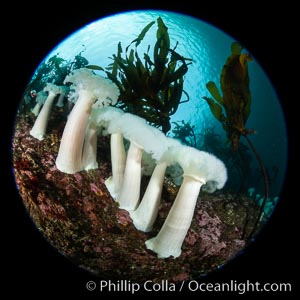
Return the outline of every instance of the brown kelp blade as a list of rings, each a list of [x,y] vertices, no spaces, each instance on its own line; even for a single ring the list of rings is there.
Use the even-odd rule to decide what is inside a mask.
[[[223,122],[224,122],[225,118],[225,115],[223,114],[223,110],[221,106],[211,98],[207,97],[203,97],[204,100],[206,100],[213,115],[218,121]]]
[[[206,85],[207,90],[208,90],[211,95],[219,104],[223,105],[223,98],[220,93],[219,90],[216,85],[213,81],[209,81]]]

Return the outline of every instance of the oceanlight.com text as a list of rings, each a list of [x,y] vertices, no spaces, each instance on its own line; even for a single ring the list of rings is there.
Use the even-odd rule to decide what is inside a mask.
[[[188,286],[188,290],[192,291],[209,292],[236,292],[239,294],[243,294],[247,292],[292,292],[292,287],[291,283],[269,283],[251,282],[248,280],[245,282],[239,282],[236,280],[232,280],[228,282],[218,283],[203,283],[195,281],[185,282]]]
[[[188,290],[188,291],[201,293],[220,292],[232,292],[240,294],[255,292],[268,292],[266,293],[278,292],[287,293],[292,292],[292,284],[290,283],[277,282],[269,283],[252,282],[248,280],[243,282],[235,280],[231,280],[227,282],[217,283],[211,283],[199,282],[195,280],[187,281],[183,281],[179,284],[175,284],[167,280],[163,280],[160,282],[152,282],[150,279],[143,283],[138,283],[127,280],[119,280],[115,281],[109,280],[100,280],[99,282],[89,281],[85,284],[88,291],[111,292],[129,292],[133,294],[139,291],[154,292],[179,292]]]

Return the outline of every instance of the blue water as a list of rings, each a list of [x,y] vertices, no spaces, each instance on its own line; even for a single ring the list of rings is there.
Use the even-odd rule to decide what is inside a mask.
[[[178,111],[172,116],[171,121],[185,120],[195,126],[195,133],[199,135],[206,128],[214,126],[217,133],[224,137],[224,133],[220,125],[214,118],[202,97],[208,95],[205,85],[210,79],[219,85],[219,77],[223,66],[230,53],[230,46],[234,39],[222,31],[200,20],[181,14],[162,11],[139,11],[114,15],[92,23],[79,30],[67,38],[50,52],[45,60],[57,53],[63,58],[72,60],[74,56],[83,50],[82,55],[88,59],[90,64],[94,64],[105,67],[112,61],[108,58],[117,51],[117,42],[121,41],[123,49],[132,41],[149,22],[156,20],[158,16],[162,17],[168,29],[172,48],[178,41],[177,52],[184,56],[193,59],[193,64],[189,66],[189,70],[185,77],[184,89],[189,93],[190,102],[180,105]],[[254,57],[253,61],[249,63],[250,87],[252,95],[252,108],[250,117],[246,125],[247,128],[254,128],[258,134],[250,137],[259,152],[266,167],[270,169],[274,167],[279,170],[276,182],[271,185],[271,193],[273,197],[280,193],[284,179],[287,161],[287,138],[285,122],[279,100],[272,84]],[[156,24],[149,31],[139,48],[140,58],[149,44],[153,46],[155,42]],[[258,168],[257,164],[253,158],[253,168]]]

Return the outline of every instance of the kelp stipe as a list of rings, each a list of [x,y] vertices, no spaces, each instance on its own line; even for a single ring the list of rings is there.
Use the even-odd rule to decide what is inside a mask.
[[[249,84],[248,61],[252,60],[251,56],[247,53],[242,53],[242,47],[238,42],[233,42],[231,46],[231,53],[223,67],[220,78],[220,83],[222,94],[219,91],[215,83],[211,81],[206,84],[207,89],[213,98],[203,97],[204,100],[206,100],[213,115],[221,124],[226,133],[227,137],[231,144],[233,150],[238,151],[240,138],[242,135],[246,140],[258,161],[264,180],[264,199],[262,204],[255,224],[250,234],[247,239],[250,240],[255,233],[260,220],[264,212],[264,208],[269,194],[269,186],[267,173],[262,160],[255,147],[247,135],[255,133],[254,129],[246,129],[246,123],[250,115],[251,109],[251,94]]]

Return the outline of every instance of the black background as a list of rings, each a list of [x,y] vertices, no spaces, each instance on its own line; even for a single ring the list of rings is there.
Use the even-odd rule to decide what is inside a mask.
[[[40,2],[37,6],[24,1],[23,7],[9,2],[7,9],[2,11],[8,18],[5,22],[1,19],[2,41],[1,57],[4,80],[1,96],[2,105],[0,130],[1,138],[1,174],[0,181],[5,192],[1,198],[1,273],[5,276],[1,281],[1,293],[8,293],[14,295],[19,293],[23,296],[90,296],[101,297],[100,292],[88,292],[84,284],[89,280],[100,280],[73,265],[47,243],[31,221],[23,206],[22,201],[15,186],[11,165],[11,139],[16,108],[26,85],[40,62],[54,47],[71,33],[92,21],[108,15],[128,10],[153,8],[176,11],[200,18],[223,30],[242,43],[258,61],[269,77],[279,95],[287,122],[289,138],[289,165],[281,200],[272,218],[253,244],[242,254],[220,270],[211,274],[203,280],[207,282],[218,282],[232,280],[242,281],[247,279],[262,282],[292,282],[294,291],[296,290],[296,274],[298,270],[297,244],[299,237],[299,225],[295,207],[300,200],[297,194],[299,177],[292,170],[299,168],[299,156],[297,124],[297,102],[299,102],[299,85],[296,81],[299,64],[299,55],[296,44],[300,36],[296,32],[297,17],[295,13],[296,9],[286,1],[279,5],[274,3],[267,5],[262,2],[244,1],[225,3],[221,4],[187,0],[175,3],[160,1],[98,1],[93,4],[88,1],[73,3]],[[203,298],[210,295],[195,292],[190,295]],[[289,293],[281,295],[286,298]]]

